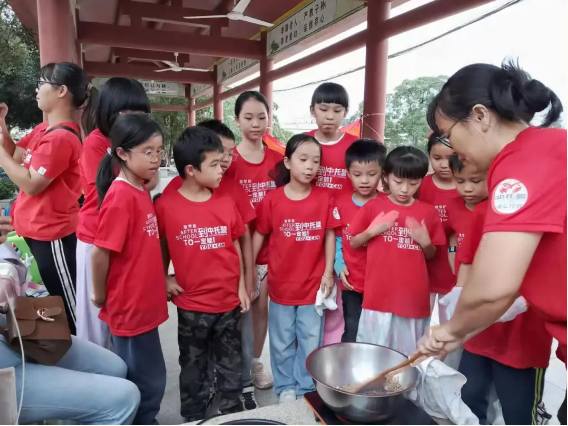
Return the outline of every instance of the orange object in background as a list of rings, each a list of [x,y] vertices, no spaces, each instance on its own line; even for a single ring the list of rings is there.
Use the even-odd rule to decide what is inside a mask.
[[[346,125],[346,126],[340,128],[339,130],[345,133],[348,133],[355,136],[359,138],[361,137],[361,119],[359,119],[355,121]]]
[[[263,141],[266,145],[269,148],[284,155],[286,145],[271,135],[267,134],[263,134]]]
[[[284,155],[285,151],[285,144],[274,137],[268,134],[263,134],[263,141],[267,147]],[[360,119],[343,127],[339,129],[341,132],[348,133],[357,137],[360,137],[361,133],[361,121]]]

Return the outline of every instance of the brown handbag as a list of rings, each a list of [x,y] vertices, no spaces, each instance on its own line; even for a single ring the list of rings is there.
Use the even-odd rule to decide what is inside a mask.
[[[62,359],[72,345],[71,336],[62,298],[58,296],[51,296],[36,298],[17,296],[14,312],[21,335],[25,355],[30,357],[40,364],[49,365],[54,365]],[[11,311],[7,315],[9,344],[12,349],[20,350],[20,346],[17,329]]]

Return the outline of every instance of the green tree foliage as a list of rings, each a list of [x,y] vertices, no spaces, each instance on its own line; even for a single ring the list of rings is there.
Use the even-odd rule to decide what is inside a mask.
[[[164,132],[166,150],[171,153],[173,145],[177,139],[185,129],[188,123],[186,112],[152,111],[152,115],[162,128]],[[234,118],[234,112],[236,97],[232,97],[224,101],[223,105],[224,113],[224,123],[234,132],[237,144],[241,141],[242,137],[240,129],[237,125]],[[173,98],[154,96],[150,96],[150,103],[154,105],[187,105],[185,98]],[[282,128],[279,123],[276,115],[274,115],[274,121],[273,136],[284,143],[289,140],[293,133]],[[213,109],[211,105],[196,112],[196,123],[209,119],[213,119]],[[196,99],[196,103],[204,101],[208,97],[200,97]],[[277,111],[278,105],[274,103],[274,111]]]
[[[39,67],[39,50],[32,33],[28,29],[24,28],[6,0],[0,0],[0,102],[5,102],[9,107],[9,113],[7,119],[7,123],[10,129],[16,127],[22,130],[28,130],[42,121],[42,115],[37,106],[35,89],[37,83]]]
[[[395,88],[394,92],[387,95],[387,99],[385,131],[385,145],[390,150],[401,145],[412,145],[424,149],[426,145],[426,135],[429,129],[426,119],[427,108],[431,100],[439,91],[448,78],[447,76],[438,76],[436,77],[421,77],[411,80],[405,80]],[[357,120],[363,115],[363,103],[361,103],[357,112],[350,117],[350,122]]]

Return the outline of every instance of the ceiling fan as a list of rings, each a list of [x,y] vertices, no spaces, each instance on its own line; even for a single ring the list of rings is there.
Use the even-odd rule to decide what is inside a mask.
[[[273,26],[273,24],[265,21],[250,17],[244,15],[244,12],[252,0],[240,0],[234,7],[231,12],[224,15],[218,15],[196,16],[185,16],[184,19],[200,19],[223,18],[227,18],[231,20],[239,21],[243,21],[255,24],[262,26],[269,27]]]
[[[169,68],[154,70],[156,72],[160,72],[171,71],[175,72],[188,71],[203,72],[207,72],[210,70],[206,69],[191,68],[185,67],[180,67],[178,61],[178,53],[174,52],[175,57],[175,61],[160,61],[167,65],[168,65]]]

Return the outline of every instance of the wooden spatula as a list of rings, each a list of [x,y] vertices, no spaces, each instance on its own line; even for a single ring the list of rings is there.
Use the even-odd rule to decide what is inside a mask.
[[[368,380],[360,384],[355,386],[353,392],[356,393],[363,393],[384,388],[385,383],[387,374],[392,373],[396,371],[404,368],[408,366],[420,358],[423,354],[418,353],[413,356],[407,360],[393,367],[382,372]]]

